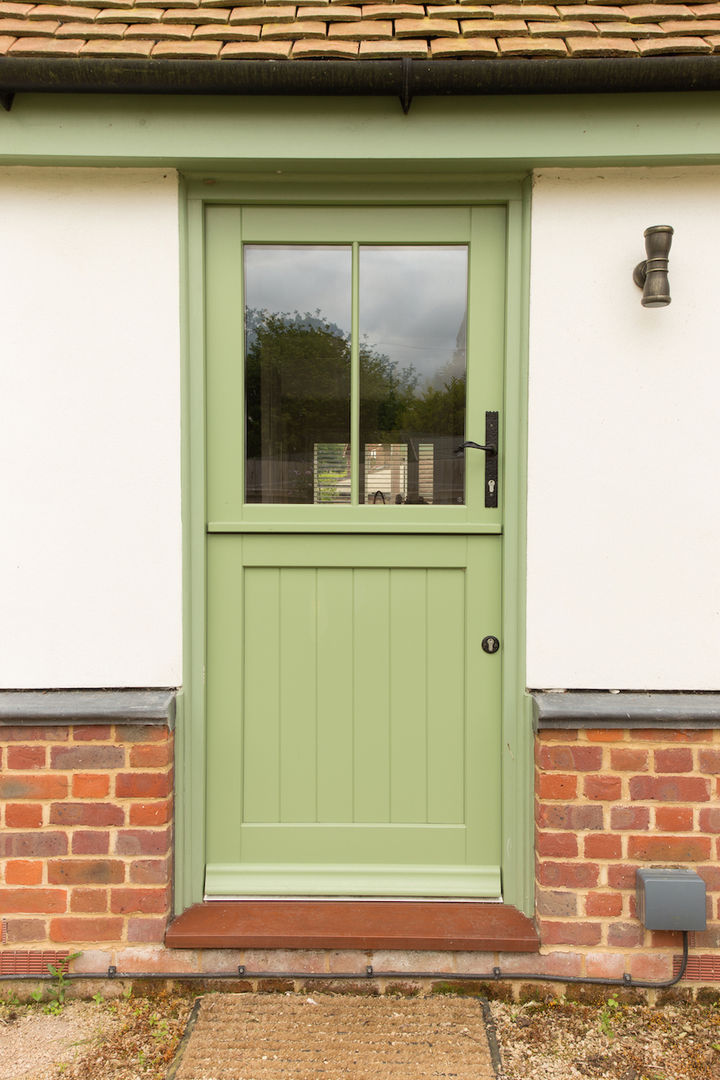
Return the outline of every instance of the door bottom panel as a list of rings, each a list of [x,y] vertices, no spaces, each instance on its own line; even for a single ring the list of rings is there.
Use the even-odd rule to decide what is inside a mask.
[[[363,864],[330,865],[246,863],[242,864],[209,864],[206,871],[205,899],[248,896],[327,896],[445,897],[483,899],[498,899],[501,890],[500,869],[496,866],[439,866],[414,865],[398,866]]]

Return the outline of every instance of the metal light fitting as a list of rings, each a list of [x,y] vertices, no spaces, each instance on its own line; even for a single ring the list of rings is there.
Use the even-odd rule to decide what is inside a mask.
[[[644,232],[647,259],[636,266],[633,272],[633,279],[636,285],[644,291],[641,302],[644,307],[663,307],[669,305],[671,301],[668,276],[669,255],[674,229],[667,225],[658,225],[647,228]]]

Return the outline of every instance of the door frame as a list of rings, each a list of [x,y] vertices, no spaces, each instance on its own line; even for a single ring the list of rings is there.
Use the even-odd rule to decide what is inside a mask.
[[[503,900],[531,916],[534,902],[533,841],[532,732],[530,701],[525,688],[525,632],[528,312],[529,304],[530,180],[518,175],[496,179],[466,174],[369,176],[313,176],[282,173],[271,177],[185,176],[181,192],[182,384],[183,607],[183,688],[179,697],[176,736],[174,909],[176,915],[203,898],[205,855],[206,726],[205,695],[207,575],[206,528],[206,425],[204,209],[209,203],[321,205],[504,205],[507,211],[507,261],[503,452],[505,456],[502,609],[503,626],[501,811]]]

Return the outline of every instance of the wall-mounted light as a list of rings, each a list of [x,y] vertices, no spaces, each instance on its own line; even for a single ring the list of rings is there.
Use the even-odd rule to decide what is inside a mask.
[[[663,307],[669,305],[671,301],[669,290],[668,271],[669,255],[674,229],[667,225],[651,226],[644,231],[645,244],[647,259],[636,266],[633,273],[633,279],[636,285],[643,289],[642,305],[646,307]]]

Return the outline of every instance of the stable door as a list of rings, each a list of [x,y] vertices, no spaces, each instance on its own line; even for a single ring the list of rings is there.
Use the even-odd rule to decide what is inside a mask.
[[[496,897],[500,896],[500,750],[502,502],[502,410],[506,221],[503,207],[211,207],[206,210],[207,414],[207,897],[278,896]]]

